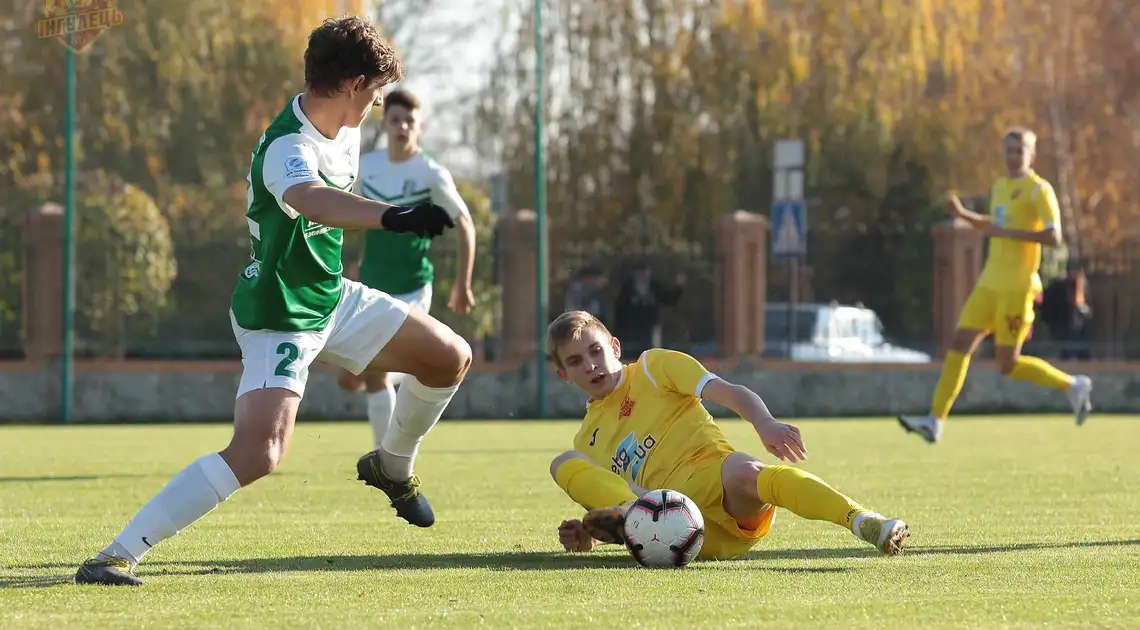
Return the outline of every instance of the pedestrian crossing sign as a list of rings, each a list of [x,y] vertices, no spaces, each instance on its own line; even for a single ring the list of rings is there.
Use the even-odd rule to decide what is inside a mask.
[[[772,255],[778,258],[801,258],[806,256],[806,240],[807,226],[806,207],[802,200],[777,201],[773,206],[771,219]]]

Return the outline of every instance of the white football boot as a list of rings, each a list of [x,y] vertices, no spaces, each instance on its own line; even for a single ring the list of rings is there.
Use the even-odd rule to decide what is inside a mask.
[[[896,555],[901,554],[909,536],[909,527],[902,519],[892,518],[887,518],[875,512],[865,512],[856,516],[852,523],[852,532],[859,538],[869,543],[887,555]]]
[[[923,416],[913,416],[903,415],[898,417],[899,424],[909,433],[916,433],[929,443],[933,444],[939,441],[941,437],[944,423],[929,415]]]
[[[1092,409],[1091,398],[1092,382],[1090,377],[1083,375],[1075,375],[1072,380],[1070,387],[1066,393],[1074,411],[1076,424],[1079,426],[1083,425]]]

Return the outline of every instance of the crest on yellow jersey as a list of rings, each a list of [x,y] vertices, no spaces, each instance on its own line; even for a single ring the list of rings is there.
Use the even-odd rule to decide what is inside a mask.
[[[42,39],[57,38],[63,44],[77,53],[89,46],[107,30],[121,25],[124,20],[122,11],[115,5],[113,0],[44,0],[44,17],[36,22],[37,36]]]
[[[1021,189],[1019,188],[1014,190],[1013,190],[1011,194],[1011,200],[1015,200],[1018,199],[1021,193]]]
[[[629,417],[631,416],[635,403],[627,394],[621,404],[619,415],[619,419]]]

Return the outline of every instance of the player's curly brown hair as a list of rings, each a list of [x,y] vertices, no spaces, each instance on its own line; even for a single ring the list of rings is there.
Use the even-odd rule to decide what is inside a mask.
[[[372,87],[379,83],[385,85],[400,81],[403,77],[402,64],[392,46],[371,23],[356,16],[327,19],[310,34],[304,58],[305,64],[305,83],[309,90],[320,96],[331,96],[342,89],[343,82],[364,75],[368,86]]]

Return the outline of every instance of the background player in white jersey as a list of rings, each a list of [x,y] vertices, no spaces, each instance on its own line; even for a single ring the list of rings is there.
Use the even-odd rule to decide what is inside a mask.
[[[429,201],[443,208],[455,222],[458,241],[457,275],[448,306],[457,313],[466,315],[474,304],[471,284],[476,235],[468,209],[447,169],[421,150],[418,140],[422,129],[420,101],[408,90],[398,89],[387,94],[384,100],[382,125],[387,136],[388,147],[361,156],[357,192],[367,198],[397,205],[409,205]],[[368,230],[363,255],[358,267],[358,280],[366,286],[377,289],[426,312],[430,310],[434,267],[428,256],[431,240],[411,233],[399,233],[383,230]],[[341,387],[350,391],[367,390],[367,412],[373,435],[374,448],[380,449],[395,408],[396,395],[392,376],[382,373],[368,372],[358,375],[343,370],[339,380]]]
[[[365,370],[408,373],[396,404],[398,420],[385,441],[384,450],[370,452],[357,462],[358,477],[389,495],[398,515],[419,526],[430,526],[435,518],[410,471],[421,439],[438,420],[468,369],[472,352],[466,342],[443,324],[377,290],[341,278],[342,229],[382,229],[433,236],[455,225],[445,210],[428,202],[409,207],[391,206],[351,194],[358,170],[360,124],[379,99],[384,87],[403,78],[401,64],[392,48],[368,22],[352,16],[326,21],[311,33],[305,55],[305,91],[289,102],[255,145],[249,173],[246,216],[250,231],[251,260],[241,272],[232,298],[230,318],[243,358],[243,371],[236,398],[234,436],[224,449],[193,461],[147,502],[108,547],[78,568],[76,583],[139,585],[133,569],[150,548],[201,518],[242,487],[273,472],[287,450],[312,361],[321,360],[358,373]]]

